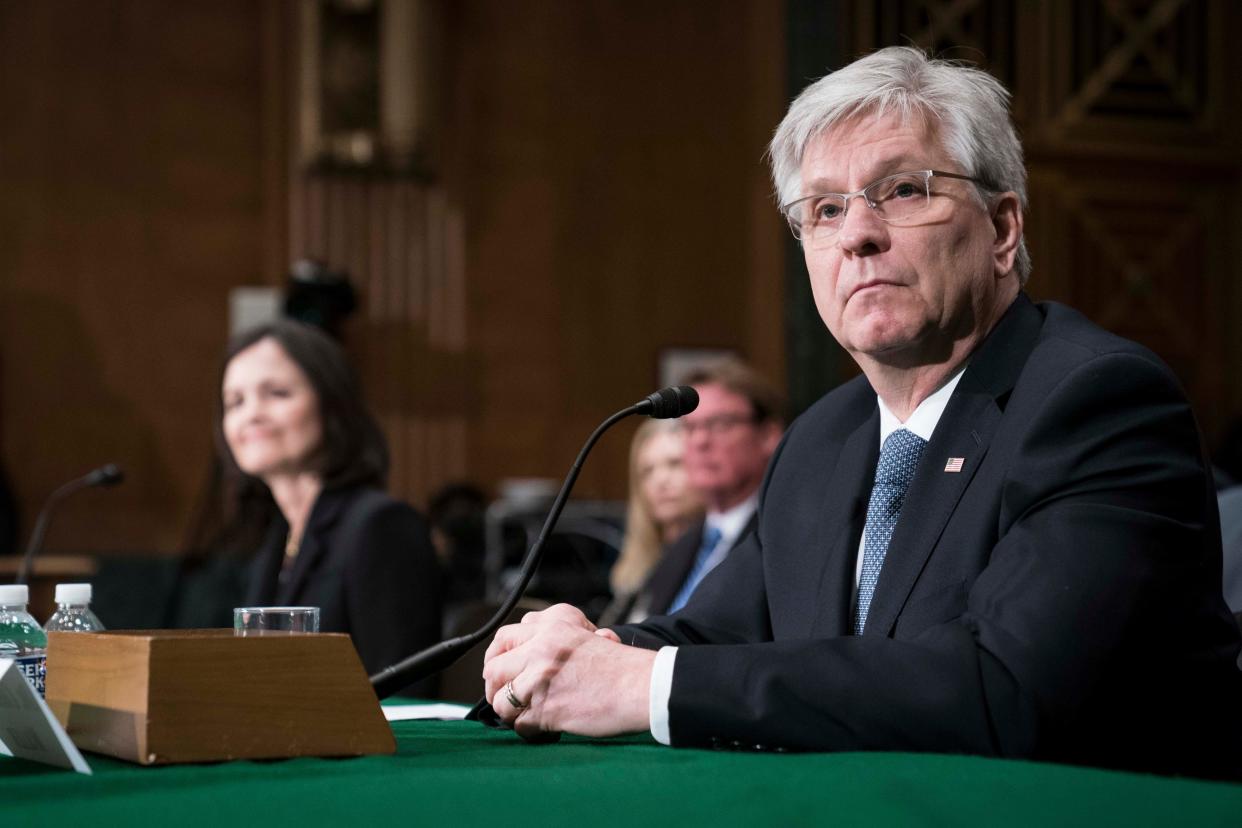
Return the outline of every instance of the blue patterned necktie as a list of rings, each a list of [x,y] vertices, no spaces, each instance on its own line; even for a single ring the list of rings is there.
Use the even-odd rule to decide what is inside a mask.
[[[857,608],[853,632],[860,636],[864,629],[870,605],[891,537],[901,512],[906,492],[926,443],[923,439],[906,429],[900,429],[889,434],[882,446],[869,502],[864,530],[864,546],[863,563],[859,583]]]
[[[711,559],[712,555],[722,538],[722,533],[720,529],[715,527],[706,527],[703,536],[700,548],[696,556],[695,562],[683,585],[666,611],[670,614],[682,608],[688,601],[698,584],[709,571],[708,564]]]

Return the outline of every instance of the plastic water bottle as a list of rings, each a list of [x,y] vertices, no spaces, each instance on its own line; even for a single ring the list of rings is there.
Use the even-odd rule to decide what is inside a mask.
[[[90,608],[93,587],[87,583],[74,583],[72,584],[58,584],[55,591],[56,612],[47,620],[45,631],[85,632],[104,631],[104,626]]]
[[[44,696],[47,639],[44,631],[27,610],[29,593],[27,585],[0,585],[0,659],[16,660],[17,667],[40,696]]]

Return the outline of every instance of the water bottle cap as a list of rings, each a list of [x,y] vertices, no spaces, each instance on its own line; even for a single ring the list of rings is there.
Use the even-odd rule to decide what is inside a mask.
[[[92,588],[90,583],[63,583],[57,585],[55,591],[55,603],[60,604],[89,604],[92,597]]]
[[[28,603],[29,599],[29,590],[27,585],[21,584],[17,585],[0,585],[0,605],[10,606],[15,605],[24,605]]]

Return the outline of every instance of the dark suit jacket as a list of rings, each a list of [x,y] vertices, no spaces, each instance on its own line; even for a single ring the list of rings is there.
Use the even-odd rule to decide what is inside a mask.
[[[322,492],[313,506],[298,554],[286,576],[280,576],[288,527],[283,519],[277,518],[253,563],[247,597],[248,605],[303,605],[321,607],[320,631],[349,633],[367,672],[372,674],[439,640],[441,615],[441,577],[424,519],[412,508],[373,488],[354,487]],[[416,687],[411,690],[424,693],[428,688]]]
[[[1169,370],[1145,349],[1100,330],[1074,311],[1052,303],[1034,305],[1022,294],[973,356],[920,461],[879,577],[864,636],[850,636],[850,604],[859,539],[878,453],[878,412],[874,392],[861,377],[828,394],[792,425],[770,465],[761,494],[758,534],[706,578],[682,612],[618,630],[623,640],[647,646],[683,645],[677,655],[669,704],[671,739],[678,745],[733,744],[819,750],[905,750],[974,753],[1177,772],[1236,774],[1242,742],[1237,630],[1222,601],[1219,523],[1192,413]],[[944,471],[953,457],[965,458],[960,474]]]
[[[659,561],[649,576],[635,603],[635,607],[650,615],[666,614],[670,605],[681,589],[693,566],[702,542],[705,521],[701,520],[666,547]],[[757,512],[747,522],[733,547],[740,546],[757,528]]]

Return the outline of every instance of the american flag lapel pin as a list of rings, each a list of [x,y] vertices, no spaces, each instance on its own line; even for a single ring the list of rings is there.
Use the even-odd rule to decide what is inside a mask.
[[[959,457],[950,457],[947,461],[944,470],[947,473],[960,473],[963,467],[965,458]]]

